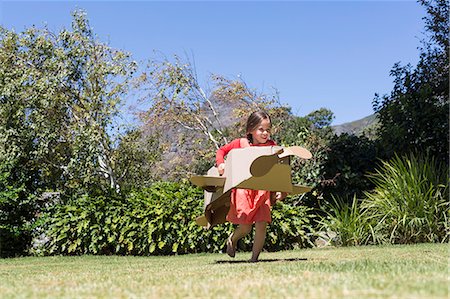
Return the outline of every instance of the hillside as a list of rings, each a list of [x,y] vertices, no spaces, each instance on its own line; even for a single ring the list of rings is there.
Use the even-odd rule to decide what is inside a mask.
[[[361,119],[346,123],[334,126],[332,126],[333,129],[336,134],[339,135],[343,133],[353,134],[356,135],[360,135],[366,128],[374,126],[378,121],[378,120],[375,114],[373,114],[368,116]]]

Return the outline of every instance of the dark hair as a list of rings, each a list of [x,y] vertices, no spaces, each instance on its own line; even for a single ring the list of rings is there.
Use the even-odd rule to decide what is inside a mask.
[[[253,139],[251,134],[250,133],[258,127],[264,119],[268,119],[271,124],[271,120],[269,114],[264,111],[255,111],[249,116],[247,120],[246,131],[247,138],[251,144],[252,142],[253,144]]]

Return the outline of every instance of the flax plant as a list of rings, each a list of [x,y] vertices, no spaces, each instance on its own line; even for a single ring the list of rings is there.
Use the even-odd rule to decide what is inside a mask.
[[[402,157],[396,156],[391,160],[382,162],[382,166],[369,176],[376,186],[372,192],[365,192],[366,198],[362,204],[362,208],[373,218],[371,223],[372,235],[377,242],[402,243],[435,242],[443,242],[448,241],[449,234],[448,215],[449,211],[448,192],[448,167],[430,156],[410,154]]]
[[[361,208],[358,200],[356,196],[354,196],[351,205],[341,198],[332,196],[333,202],[322,208],[326,214],[319,222],[319,227],[322,232],[327,232],[327,234],[333,236],[336,232],[336,239],[329,240],[336,245],[350,246],[353,245],[363,245],[367,243],[370,237],[370,231],[369,218]]]

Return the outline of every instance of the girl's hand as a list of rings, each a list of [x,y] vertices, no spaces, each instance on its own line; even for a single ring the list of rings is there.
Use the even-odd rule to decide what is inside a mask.
[[[222,164],[219,164],[217,168],[218,168],[219,175],[222,176],[224,172],[225,167],[225,163],[220,163]]]
[[[272,192],[271,191],[270,196],[271,205],[275,205],[277,201],[282,200],[287,196],[287,193],[285,192]]]
[[[275,197],[276,201],[282,200],[287,197],[287,193],[285,192],[276,192],[276,193]]]

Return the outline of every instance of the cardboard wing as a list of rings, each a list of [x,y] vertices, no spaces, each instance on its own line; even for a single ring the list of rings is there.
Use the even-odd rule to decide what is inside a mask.
[[[203,188],[205,200],[204,207],[205,214],[197,219],[198,224],[204,226],[209,227],[226,222],[226,215],[229,209],[231,193],[233,188],[288,192],[286,193],[295,194],[309,192],[312,188],[305,186],[293,185],[291,175],[290,156],[295,155],[308,160],[311,156],[308,150],[298,147],[285,148],[278,146],[268,146],[266,147],[251,147],[235,149],[229,152],[225,165],[224,176],[219,176],[217,167],[212,167],[208,172],[206,176],[195,176],[191,177],[191,182]]]

